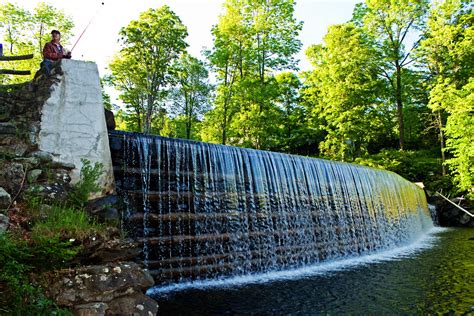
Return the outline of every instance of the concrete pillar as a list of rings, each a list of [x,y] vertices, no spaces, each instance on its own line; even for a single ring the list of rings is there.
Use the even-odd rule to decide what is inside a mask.
[[[70,171],[72,185],[80,179],[80,172],[82,165],[81,159],[87,159],[93,164],[98,161],[103,164],[104,172],[98,181],[104,190],[93,197],[98,197],[114,191],[113,169],[112,165],[107,131],[98,70],[96,63],[73,60],[63,60],[61,66],[63,74],[58,85],[54,85],[50,98],[44,104],[41,117],[41,126],[39,134],[39,149],[52,154],[55,161],[64,164],[74,164],[75,168]]]

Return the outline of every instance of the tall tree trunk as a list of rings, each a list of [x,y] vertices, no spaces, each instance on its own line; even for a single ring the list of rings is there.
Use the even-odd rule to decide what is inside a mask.
[[[139,107],[141,103],[140,99],[139,99],[135,102],[137,102],[137,106],[135,107],[134,108],[136,116],[136,118],[137,128],[139,132],[142,132],[142,123],[141,116],[142,114]]]
[[[441,111],[438,110],[437,116],[439,129],[440,144],[442,163],[442,175],[445,176],[446,176],[445,156],[445,145],[443,128],[443,124],[441,115]]]
[[[226,63],[224,78],[224,85],[225,89],[224,94],[224,109],[222,125],[221,124],[222,130],[222,137],[221,142],[224,146],[226,143],[226,137],[227,117],[228,97],[227,93],[228,93],[227,89],[228,89],[229,82],[228,78],[229,74],[229,61],[227,58]]]
[[[145,122],[144,131],[145,134],[149,134],[151,131],[152,119],[153,115],[154,101],[153,97],[150,94],[147,99],[147,105]]]
[[[186,139],[190,139],[191,125],[192,118],[191,103],[190,105],[191,100],[186,91],[184,92],[185,102],[185,110],[186,126],[185,124],[186,130]]]
[[[404,128],[403,107],[402,95],[401,78],[401,68],[397,60],[396,65],[396,88],[395,95],[397,107],[397,113],[399,129],[399,141],[400,149],[404,151]]]
[[[39,42],[38,40],[39,46],[39,53],[42,54],[42,35],[41,37],[43,30],[43,23],[40,24],[39,37]]]
[[[225,98],[224,103],[223,124],[222,122],[222,138],[221,143],[224,145],[226,145],[226,137],[227,113],[227,98]]]

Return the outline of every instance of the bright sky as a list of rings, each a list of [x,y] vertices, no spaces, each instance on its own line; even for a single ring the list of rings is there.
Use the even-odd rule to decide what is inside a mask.
[[[63,43],[69,50],[92,18],[92,22],[73,51],[73,58],[94,61],[98,64],[100,75],[104,75],[107,71],[107,66],[110,59],[119,49],[117,41],[120,28],[126,26],[130,21],[138,18],[140,13],[150,8],[157,8],[166,4],[181,18],[183,24],[187,26],[189,34],[187,40],[189,46],[188,50],[193,56],[200,57],[203,48],[212,46],[211,27],[217,23],[218,16],[223,13],[222,7],[225,0],[104,0],[104,6],[101,1],[91,0],[78,0],[74,1],[64,0],[14,0],[10,1],[0,0],[0,3],[12,2],[26,8],[32,9],[40,2],[46,2],[58,8],[62,9],[73,18],[75,25],[73,30],[74,36],[69,43]],[[307,70],[310,66],[303,53],[309,45],[320,43],[329,25],[345,22],[350,19],[355,4],[363,0],[297,0],[295,11],[296,18],[304,23],[300,38],[304,47],[298,55],[300,70]]]

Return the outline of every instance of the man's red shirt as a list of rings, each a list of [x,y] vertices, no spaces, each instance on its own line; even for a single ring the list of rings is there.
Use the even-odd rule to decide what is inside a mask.
[[[43,49],[43,58],[55,61],[59,60],[63,58],[71,58],[64,54],[64,50],[62,46],[60,44],[56,44],[52,42],[47,42],[49,43],[46,43]]]

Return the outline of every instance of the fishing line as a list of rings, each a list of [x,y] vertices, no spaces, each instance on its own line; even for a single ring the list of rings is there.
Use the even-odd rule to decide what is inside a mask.
[[[97,16],[99,12],[102,8],[104,6],[104,2],[101,2],[101,5],[97,10],[94,15],[89,22],[77,40],[70,51],[72,52],[88,28],[93,21],[96,16]]]

